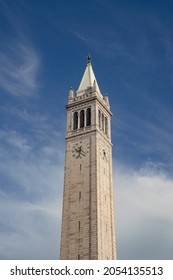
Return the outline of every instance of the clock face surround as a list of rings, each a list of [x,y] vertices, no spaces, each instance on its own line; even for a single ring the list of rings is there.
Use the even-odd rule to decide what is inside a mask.
[[[85,157],[86,157],[89,152],[89,143],[84,140],[81,140],[79,141],[74,144],[73,143],[72,150],[72,155],[75,159],[79,159],[77,158],[81,159]]]

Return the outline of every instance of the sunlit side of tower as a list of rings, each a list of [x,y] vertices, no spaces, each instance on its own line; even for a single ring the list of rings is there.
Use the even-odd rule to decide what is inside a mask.
[[[100,90],[92,68],[90,57],[88,57],[87,66],[76,94],[71,87],[69,94],[68,103],[66,106],[67,114],[66,149],[65,158],[64,181],[63,207],[62,218],[60,256],[61,260],[91,260],[116,259],[115,231],[114,212],[114,203],[112,173],[112,154],[111,131],[111,115],[109,100],[107,95],[103,97]]]

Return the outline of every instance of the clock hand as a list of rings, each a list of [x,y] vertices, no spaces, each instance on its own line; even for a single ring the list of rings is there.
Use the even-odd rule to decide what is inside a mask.
[[[80,153],[81,153],[81,155],[85,156],[86,154],[82,149]]]
[[[79,147],[79,152],[83,151],[82,150],[82,146]]]
[[[85,156],[86,154],[82,148],[82,146],[80,146],[74,149],[76,153],[78,153],[77,157],[75,158],[79,158],[81,156],[79,155]]]

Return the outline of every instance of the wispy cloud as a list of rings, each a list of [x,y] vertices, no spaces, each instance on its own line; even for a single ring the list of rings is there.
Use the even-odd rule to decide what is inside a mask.
[[[25,110],[21,113],[18,109],[12,108],[3,108],[9,114],[10,110],[13,115],[13,120],[26,124],[30,132],[5,129],[1,129],[0,134],[0,213],[3,213],[0,218],[0,259],[58,259],[59,253],[59,241],[60,231],[62,194],[63,188],[63,170],[64,150],[63,152],[64,143],[61,131],[57,131],[53,118],[49,118],[38,114],[31,114]],[[44,141],[40,139],[45,135]],[[34,133],[31,132],[34,128]]]
[[[15,44],[12,46],[8,46],[5,50],[1,50],[0,57],[0,65],[1,63],[0,72],[0,88],[13,95],[21,97],[34,95],[39,85],[37,78],[40,64],[40,59],[38,55],[34,49],[30,44],[20,42]]]
[[[27,138],[26,138],[18,133],[14,130],[9,131],[5,130],[0,130],[0,139],[1,143],[5,143],[13,149],[17,149],[19,153],[20,152],[22,151],[22,153],[27,152],[29,151],[31,147],[30,146],[28,142]]]
[[[138,14],[136,12],[125,10],[119,7],[116,7],[115,3],[109,3],[101,1],[100,5],[103,5],[105,10],[109,16],[114,18],[114,24],[112,28],[107,24],[105,22],[97,24],[97,21],[91,30],[89,25],[81,25],[76,22],[71,28],[71,32],[80,40],[104,58],[108,57],[115,60],[116,64],[118,64],[119,71],[124,70],[125,72],[124,66],[129,66],[134,68],[132,72],[134,76],[136,70],[138,72],[142,70],[149,72],[154,72],[158,71],[158,67],[162,67],[162,63],[166,61],[168,65],[173,63],[173,49],[172,30],[160,18],[153,14],[148,13],[144,10]],[[158,51],[154,50],[156,44],[157,44]]]
[[[11,94],[12,95],[20,97],[32,96],[36,94],[39,87],[38,77],[40,66],[41,61],[38,52],[35,47],[31,38],[31,33],[26,19],[27,15],[27,5],[23,4],[23,1],[18,1],[14,4],[13,2],[7,1],[1,1],[0,5],[1,9],[1,15],[4,20],[8,23],[8,31],[4,28],[1,29],[0,56],[0,89]]]
[[[48,121],[48,117],[47,119],[46,115],[41,115],[38,113],[36,113],[32,114],[28,112],[25,108],[21,109],[20,110],[16,107],[0,106],[0,110],[2,110],[2,112],[16,118],[21,119],[21,120],[30,124],[38,124],[45,123]]]
[[[162,162],[165,166],[165,170],[171,174],[172,173],[173,161],[172,153],[170,152],[173,148],[173,144],[172,140],[173,136],[172,120],[173,118],[172,111],[167,108],[162,104],[155,100],[151,97],[143,95],[143,104],[141,102],[141,110],[137,110],[140,108],[132,108],[130,112],[128,108],[121,108],[121,106],[117,106],[118,111],[116,116],[113,119],[112,128],[113,126],[112,134],[114,139],[114,144],[116,144],[115,151],[116,155],[123,157],[127,165],[128,159],[133,160],[128,163],[132,165],[136,163],[140,166],[142,162],[149,158],[153,161]],[[143,108],[148,108],[142,112]],[[124,156],[120,154],[124,151]],[[142,106],[146,102],[146,106]]]
[[[51,117],[47,115],[43,115],[37,112],[30,112],[26,109],[20,109],[16,107],[4,106],[0,106],[0,112],[5,115],[8,120],[8,124],[5,128],[0,130],[0,138],[2,144],[8,146],[9,149],[13,149],[13,153],[15,148],[20,148],[23,153],[19,153],[19,156],[22,156],[24,152],[28,150],[33,151],[33,149],[35,153],[48,153],[53,155],[53,153],[58,154],[62,156],[62,147],[64,146],[64,142],[60,140],[62,140],[64,136],[64,131],[60,129],[62,128],[62,122],[65,127],[65,120],[60,120],[58,121]],[[59,146],[61,142],[61,148],[58,150],[56,146],[58,140]],[[56,148],[56,151],[53,149]]]

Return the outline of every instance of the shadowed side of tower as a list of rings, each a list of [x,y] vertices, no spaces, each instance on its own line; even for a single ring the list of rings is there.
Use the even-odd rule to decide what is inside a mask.
[[[75,260],[79,259],[83,260],[112,259],[116,259],[115,233],[114,210],[113,181],[112,183],[112,154],[111,131],[111,118],[112,114],[110,110],[109,100],[107,95],[103,97],[101,93],[96,79],[93,70],[90,57],[88,58],[87,66],[76,94],[71,87],[69,94],[68,104],[66,105],[67,115],[66,148],[65,158],[64,181],[63,207],[62,218],[60,257],[61,260]]]

